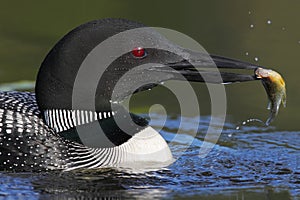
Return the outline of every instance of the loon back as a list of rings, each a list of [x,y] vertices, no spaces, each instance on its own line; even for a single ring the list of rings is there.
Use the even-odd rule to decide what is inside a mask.
[[[68,147],[64,141],[49,127],[44,122],[41,117],[41,113],[37,106],[34,93],[25,92],[0,92],[0,120],[1,118],[0,127],[0,170],[10,170],[23,171],[47,169],[57,169],[66,168],[67,160],[67,151]]]

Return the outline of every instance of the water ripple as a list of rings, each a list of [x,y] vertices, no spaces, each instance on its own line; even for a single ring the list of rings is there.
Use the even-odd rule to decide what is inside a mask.
[[[120,199],[127,198],[148,199],[175,198],[185,197],[196,198],[209,196],[215,199],[223,199],[229,196],[243,195],[250,198],[256,195],[276,194],[274,199],[298,198],[300,189],[300,156],[299,152],[300,132],[282,132],[276,131],[272,128],[265,129],[255,126],[245,127],[241,130],[236,130],[234,124],[226,123],[222,134],[217,144],[205,158],[199,158],[199,149],[203,143],[203,139],[209,123],[209,117],[201,117],[201,123],[196,130],[196,118],[173,118],[168,120],[161,132],[163,136],[168,142],[172,141],[170,148],[174,156],[178,158],[171,166],[160,170],[135,173],[127,171],[120,171],[113,169],[86,170],[61,173],[57,172],[33,174],[4,173],[0,174],[1,187],[0,192],[0,197],[21,197],[34,199],[39,197],[59,199],[101,198]],[[152,126],[159,128],[160,120],[164,118],[157,115],[151,121]],[[197,130],[197,136],[187,149],[187,141],[193,139],[190,133]],[[178,130],[178,124],[182,119],[183,129]],[[177,133],[178,137],[173,141]]]

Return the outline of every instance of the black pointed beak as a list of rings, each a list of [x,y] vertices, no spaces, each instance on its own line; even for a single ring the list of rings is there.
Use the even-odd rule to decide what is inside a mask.
[[[180,55],[172,53],[168,51],[155,51],[156,53],[155,61],[160,61],[149,65],[142,65],[134,70],[132,70],[124,76],[118,82],[120,86],[115,93],[119,95],[113,99],[121,100],[131,94],[146,90],[154,87],[165,81],[172,80],[177,80],[195,82],[202,82],[220,84],[226,84],[256,80],[260,80],[260,78],[256,76],[255,72],[257,68],[263,68],[263,67],[249,63],[225,57],[206,54],[184,49]],[[154,59],[153,56],[151,61]]]
[[[228,84],[232,83],[249,81],[258,80],[258,79],[254,72],[258,67],[263,68],[263,67],[249,63],[233,59],[220,56],[204,54],[205,53],[198,53],[190,51],[188,59],[183,59],[179,61],[174,62],[165,64],[165,67],[159,67],[159,70],[166,72],[168,71],[174,75],[173,79],[178,80],[186,80],[196,82],[219,83],[224,84]]]

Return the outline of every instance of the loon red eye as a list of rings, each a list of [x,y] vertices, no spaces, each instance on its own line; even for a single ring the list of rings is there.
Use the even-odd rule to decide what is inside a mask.
[[[146,52],[144,48],[140,47],[137,47],[133,49],[132,52],[131,52],[134,57],[138,58],[142,58],[146,56]]]

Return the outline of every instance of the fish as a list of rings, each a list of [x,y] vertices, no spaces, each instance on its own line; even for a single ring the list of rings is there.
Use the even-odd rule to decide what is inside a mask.
[[[271,111],[270,112],[269,117],[265,123],[268,127],[270,124],[278,114],[281,103],[285,108],[286,106],[286,98],[287,100],[286,91],[286,85],[284,80],[281,75],[277,72],[273,70],[269,69],[257,68],[255,71],[256,78],[261,80],[267,94],[269,102],[268,103],[267,109]]]

